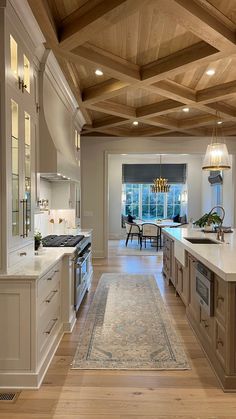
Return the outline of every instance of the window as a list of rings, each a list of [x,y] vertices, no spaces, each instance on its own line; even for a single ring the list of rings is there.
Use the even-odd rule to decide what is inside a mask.
[[[215,184],[211,186],[212,194],[212,207],[219,205],[222,206],[223,202],[223,185],[219,183],[220,184]],[[220,216],[221,215],[221,211],[220,209],[216,209]]]
[[[13,75],[17,78],[18,76],[18,56],[17,58],[18,51],[17,53],[18,48],[17,44],[14,38],[10,34],[10,64]]]
[[[172,218],[176,215],[181,213],[181,196],[183,189],[187,189],[184,184],[172,184],[169,193],[155,193],[151,192],[151,184],[134,184],[124,183],[123,185],[122,198],[123,214],[128,215],[128,213],[143,220],[163,218]]]
[[[30,93],[30,63],[27,57],[24,54],[23,58],[24,62],[24,85],[26,86],[25,88],[28,93]]]

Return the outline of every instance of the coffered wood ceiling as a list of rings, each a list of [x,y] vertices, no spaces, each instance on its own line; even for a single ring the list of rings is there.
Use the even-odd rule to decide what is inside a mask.
[[[27,0],[46,38],[46,46],[53,50],[75,96],[86,121],[81,135],[138,136],[200,136],[210,135],[216,120],[216,110],[223,122],[221,126],[224,135],[236,135],[236,0],[64,0]],[[103,70],[103,76],[95,76],[95,69]],[[205,73],[210,69],[214,69],[215,73],[212,77]],[[189,113],[182,112],[185,107],[189,107]],[[133,121],[138,121],[138,126],[133,126]]]

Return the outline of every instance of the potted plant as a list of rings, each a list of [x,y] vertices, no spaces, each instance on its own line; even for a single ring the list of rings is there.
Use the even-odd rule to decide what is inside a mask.
[[[42,239],[42,235],[38,230],[36,233],[35,231],[34,238],[34,245],[35,251],[37,251],[41,243]]]
[[[222,218],[216,213],[218,212],[209,212],[211,213],[206,213],[200,218],[196,221],[194,223],[195,225],[210,231],[212,230],[212,225],[222,225]]]

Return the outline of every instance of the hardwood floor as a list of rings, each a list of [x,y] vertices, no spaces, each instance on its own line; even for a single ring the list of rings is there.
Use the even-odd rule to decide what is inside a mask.
[[[94,261],[94,277],[92,289],[87,296],[78,314],[78,320],[73,332],[64,336],[46,376],[40,390],[34,391],[22,391],[14,404],[5,402],[0,402],[0,418],[30,418],[34,419],[49,418],[104,419],[191,419],[196,418],[207,419],[231,419],[236,418],[236,394],[226,394],[222,391],[214,374],[185,318],[185,309],[180,299],[176,296],[172,286],[168,287],[162,277],[161,270],[161,265],[156,256],[128,256],[113,257],[113,249],[108,259]],[[160,290],[178,330],[191,364],[191,371],[109,371],[95,370],[91,371],[71,370],[70,366],[78,343],[78,334],[82,326],[93,297],[99,278],[103,272],[109,272],[150,273],[156,276]]]

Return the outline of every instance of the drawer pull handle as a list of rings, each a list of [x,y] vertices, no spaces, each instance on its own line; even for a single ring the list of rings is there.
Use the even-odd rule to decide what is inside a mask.
[[[58,291],[59,290],[55,290],[53,291],[52,291],[46,299],[45,301],[46,303],[50,303],[51,302],[53,298],[56,294]]]
[[[217,348],[220,344],[222,347],[224,346],[224,342],[220,339],[218,339],[217,342]]]
[[[224,297],[220,296],[217,296],[217,302],[221,302],[220,301],[224,302]]]
[[[52,320],[52,324],[50,328],[44,332],[45,334],[50,335],[52,331],[58,320],[57,318]]]
[[[203,324],[205,328],[209,327],[209,326],[206,320],[204,319],[201,320],[201,321]]]
[[[59,272],[59,270],[55,270],[51,277],[45,278],[49,281],[51,281],[55,275],[55,274]]]

